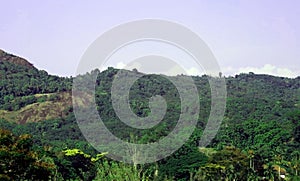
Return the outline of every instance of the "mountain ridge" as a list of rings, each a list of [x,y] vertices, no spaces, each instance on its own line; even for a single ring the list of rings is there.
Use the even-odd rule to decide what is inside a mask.
[[[34,68],[32,64],[25,59],[12,55],[0,50],[0,110],[5,110],[9,112],[2,111],[2,115],[0,118],[8,118],[10,121],[13,118],[23,118],[20,120],[15,120],[14,122],[22,123],[43,121],[49,118],[53,118],[58,115],[64,115],[62,109],[57,109],[53,106],[58,105],[63,105],[67,107],[71,107],[71,92],[73,79],[54,75],[50,75],[45,71]],[[273,94],[277,94],[278,100],[286,98],[288,100],[298,99],[296,96],[300,86],[300,77],[294,78],[276,77],[278,76],[251,73],[247,74],[243,73],[238,75],[226,77],[225,78],[228,91],[228,97],[227,101],[231,101],[236,99],[241,96],[248,97],[251,102],[256,99],[260,99],[264,97],[274,96]],[[52,106],[53,110],[57,110],[61,113],[50,115],[44,113],[35,112],[39,115],[46,115],[40,117],[28,116],[28,113],[35,113],[31,109],[27,110],[24,108],[29,105],[34,104],[36,109],[44,110],[45,104],[36,104],[37,102],[41,102],[41,98],[36,97],[37,94],[52,94],[54,98],[44,98],[43,102],[47,102],[47,109],[50,110]],[[106,70],[98,73],[99,80],[97,80],[98,86],[105,87],[110,84],[114,77],[117,73],[119,69],[109,68]],[[203,89],[203,86],[207,84],[207,75],[201,76],[191,76],[195,81],[199,90]],[[21,109],[25,109],[26,114],[22,115],[20,111]],[[18,116],[12,116],[10,115],[21,114]],[[209,93],[209,89],[205,92]],[[108,89],[106,92],[110,92]]]
[[[27,60],[21,57],[11,54],[8,53],[0,49],[0,63],[2,60],[2,62],[6,61],[17,65],[26,66],[24,67],[36,69],[33,65],[32,63],[31,63]]]
[[[209,149],[199,150],[199,143],[211,112],[211,91],[208,79],[219,79],[208,75],[198,76],[191,76],[198,90],[200,106],[199,117],[193,133],[183,146],[168,157],[155,163],[150,169],[158,173],[157,180],[163,180],[168,177],[177,180],[191,180],[191,175],[200,175],[198,181],[203,173],[214,176],[209,180],[223,180],[227,174],[234,173],[237,180],[246,180],[255,174],[255,178],[266,178],[266,171],[275,172],[275,166],[284,172],[287,177],[293,176],[295,165],[283,165],[294,161],[299,158],[300,140],[300,77],[294,78],[287,78],[268,75],[258,75],[253,73],[225,77],[227,90],[226,109],[224,117],[217,134],[208,145]],[[74,170],[78,169],[78,163],[87,163],[83,161],[90,158],[77,154],[73,157],[69,157],[74,165],[61,157],[65,151],[79,150],[92,155],[97,155],[96,151],[85,138],[78,124],[78,119],[73,111],[71,94],[73,78],[68,78],[50,75],[45,71],[31,68],[14,62],[0,61],[0,132],[4,129],[4,142],[10,133],[5,130],[9,130],[19,138],[23,138],[23,133],[32,135],[35,148],[43,153],[43,157],[54,161],[57,169],[54,173],[65,174],[57,180],[90,180],[78,177]],[[128,103],[132,112],[140,117],[145,117],[151,114],[150,98],[157,95],[162,96],[166,102],[167,108],[166,114],[158,124],[148,129],[134,129],[123,122],[117,115],[112,103],[111,94],[112,84],[119,70],[111,67],[104,71],[94,71],[78,76],[84,86],[79,90],[73,92],[79,100],[72,100],[81,107],[89,105],[90,99],[95,98],[96,108],[102,121],[110,133],[123,141],[141,144],[152,143],[160,140],[171,133],[176,125],[181,115],[181,96],[177,89],[166,77],[152,74],[148,75],[145,74],[132,84],[129,92]],[[98,122],[90,120],[95,116],[90,114],[95,112],[85,108],[82,112],[88,126],[98,126]],[[105,147],[110,146],[106,131],[95,132],[91,129],[90,136],[95,134],[95,139],[102,139],[108,143]],[[95,83],[95,95],[90,95],[85,88],[94,77],[95,73],[99,74]],[[1,166],[11,163],[13,157],[9,154],[1,154]],[[90,169],[86,169],[88,173],[94,174],[102,172],[104,158],[92,168],[99,168],[100,172]],[[109,167],[106,172],[111,173],[119,167]],[[142,167],[146,174],[150,173],[148,167]],[[23,161],[19,161],[15,170],[19,169],[19,163],[23,166]],[[127,76],[136,76],[132,70]],[[97,176],[102,179],[109,174]],[[117,95],[122,99],[123,94]],[[7,168],[7,174],[11,169]],[[121,172],[127,174],[126,170]],[[16,144],[12,144],[14,149]],[[280,157],[282,162],[278,162]]]

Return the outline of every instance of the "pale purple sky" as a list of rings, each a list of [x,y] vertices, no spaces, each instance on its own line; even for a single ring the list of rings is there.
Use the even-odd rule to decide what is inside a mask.
[[[284,76],[295,77],[300,75],[300,1],[296,0],[277,1],[271,0],[229,0],[225,1],[207,0],[203,1],[195,0],[188,1],[160,0],[143,1],[139,0],[117,1],[56,1],[1,1],[0,22],[0,48],[10,53],[24,57],[34,64],[37,68],[46,70],[50,73],[66,76],[74,75],[81,57],[90,44],[104,32],[117,25],[135,20],[149,18],[169,20],[180,23],[198,34],[208,45],[216,57],[223,72],[231,75],[241,72],[265,73]]]

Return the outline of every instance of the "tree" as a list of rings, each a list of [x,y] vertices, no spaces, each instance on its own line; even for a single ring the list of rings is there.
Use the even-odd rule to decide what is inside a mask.
[[[289,161],[289,167],[291,168],[292,174],[293,176],[291,177],[295,179],[293,180],[300,179],[300,174],[299,176],[300,168],[300,152],[298,151],[294,151],[292,154],[292,159],[290,163]]]
[[[18,136],[13,135],[10,131],[0,129],[0,146],[1,144],[0,153],[0,178],[11,180],[49,180],[53,174],[55,170],[55,164],[43,161],[42,162],[41,156],[36,152],[32,150],[33,143],[30,135],[26,134]]]
[[[272,162],[266,162],[268,163],[264,164],[263,169],[264,167],[264,171],[263,175],[264,173],[264,178],[267,180],[274,180],[277,174],[274,169],[273,164]]]
[[[94,158],[90,155],[89,155],[78,149],[69,149],[62,152],[62,155],[58,156],[59,157],[59,161],[58,163],[59,167],[59,171],[64,179],[74,179],[87,180],[91,180],[95,178],[96,174],[97,166],[96,162],[106,154],[107,153],[97,154],[95,158]]]
[[[225,178],[233,180],[244,180],[247,178],[249,161],[248,160],[247,156],[238,149],[234,147],[225,147],[224,149],[212,154],[209,159],[208,164],[201,168],[208,171],[209,175],[215,179],[219,180],[223,178]]]
[[[95,179],[96,180],[103,180],[105,177],[105,180],[115,180],[134,181],[141,180],[146,181],[151,180],[144,174],[145,173],[141,174],[139,169],[138,169],[133,165],[131,165],[119,162],[109,161],[105,159],[99,164],[97,171],[97,175]]]

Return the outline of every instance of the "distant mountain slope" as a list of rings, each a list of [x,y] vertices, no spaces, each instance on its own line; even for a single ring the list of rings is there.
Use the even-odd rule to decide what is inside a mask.
[[[45,71],[36,69],[31,63],[24,59],[1,51],[0,62],[0,96],[2,100],[0,98],[0,103],[3,103],[4,96],[15,96],[13,97],[32,95],[40,93],[50,93],[57,92],[66,91],[71,89],[71,84],[72,80],[68,78],[64,78],[56,76],[50,75]]]
[[[264,167],[268,164],[268,170],[274,171],[274,164],[281,160],[284,164],[282,168],[287,168],[285,164],[293,162],[300,147],[300,76],[294,79],[267,75],[259,75],[252,73],[245,73],[234,76],[226,77],[227,93],[226,110],[222,124],[209,146],[215,149],[203,150],[211,152],[206,167],[199,167],[202,161],[206,162],[199,152],[199,141],[207,122],[211,107],[211,92],[207,75],[192,77],[199,93],[200,111],[198,122],[192,135],[182,147],[170,156],[158,162],[153,168],[158,169],[158,173],[162,175],[159,180],[163,180],[168,175],[176,180],[190,180],[183,177],[189,178],[191,170],[203,171],[215,168],[212,173],[244,173],[254,174],[253,170],[263,179],[265,171]],[[6,61],[7,57],[12,56],[8,54],[0,63],[0,128],[10,130],[17,135],[28,133],[33,135],[35,145],[41,146],[45,145],[53,147],[53,153],[59,153],[62,149],[77,148],[91,153],[95,153],[94,149],[84,138],[79,128],[77,120],[73,112],[71,97],[72,79],[49,75],[44,71],[38,70],[19,61]],[[73,94],[79,95],[79,100],[73,101],[83,107],[91,97],[87,97],[85,87],[90,85],[82,77],[89,79],[93,77],[94,73],[98,73],[95,89],[95,95],[96,107],[101,118],[105,125],[112,134],[125,141],[139,144],[156,142],[173,131],[182,111],[179,93],[175,86],[165,77],[157,75],[145,75],[136,81],[130,89],[128,102],[132,111],[140,117],[145,117],[152,113],[148,104],[151,96],[160,95],[166,100],[167,110],[162,120],[156,125],[148,129],[134,129],[123,122],[118,117],[112,105],[111,92],[112,83],[119,70],[111,67],[104,71],[95,70],[79,77],[85,85]],[[95,139],[102,139],[102,134],[108,134],[105,132],[95,133]],[[83,109],[84,118],[89,118],[91,111]],[[132,76],[136,76],[137,71],[128,72]],[[245,165],[250,165],[249,169],[241,164],[241,159]],[[223,167],[230,170],[223,171],[218,169]],[[247,180],[248,176],[237,180]],[[221,180],[222,176],[213,180]],[[106,135],[105,140],[110,142]],[[236,171],[231,169],[240,168]],[[118,98],[124,95],[120,94]],[[293,172],[287,169],[289,173]]]
[[[287,112],[292,109],[299,109],[300,101],[300,76],[294,79],[249,73],[250,74],[241,74],[234,77],[227,77],[226,80],[228,96],[226,113],[224,121],[227,124],[235,124],[248,119],[269,120],[282,120],[281,117]],[[19,112],[32,106],[41,106],[46,104],[37,104],[40,100],[34,95],[52,93],[55,95],[66,95],[71,99],[70,93],[72,84],[72,79],[50,75],[45,71],[34,68],[33,65],[24,59],[7,53],[1,50],[0,53],[0,110],[6,110],[6,113],[2,112],[2,118],[8,118],[15,114],[22,114]],[[139,115],[143,116],[147,115],[149,111],[148,107],[147,96],[155,94],[165,94],[171,91],[171,95],[177,95],[176,91],[171,90],[171,86],[162,79],[152,80],[153,76],[148,76],[143,83],[136,84],[132,87],[131,96],[138,97],[139,100],[146,99],[140,103],[131,100],[132,108]],[[109,69],[99,73],[96,88],[96,100],[98,103],[99,112],[110,119],[115,116],[114,111],[111,105],[110,94],[110,89],[112,81],[118,70],[110,67]],[[200,114],[200,120],[205,122],[210,110],[210,91],[207,76],[194,76],[193,78],[197,86],[199,91],[201,107]],[[21,123],[44,120],[50,117],[47,113],[48,116],[26,120],[22,115],[22,120],[14,120]],[[64,98],[60,100],[59,98],[53,102],[52,106],[56,106],[55,101],[59,102],[64,101],[69,102],[63,106],[71,106],[71,101]],[[161,80],[164,84],[158,84]],[[47,107],[50,113],[51,107]],[[54,115],[50,118],[53,118],[58,115]],[[169,99],[174,102],[169,95]]]
[[[13,121],[22,123],[39,121],[57,117],[62,113],[57,110],[65,109],[69,106],[71,106],[71,97],[69,92],[71,91],[72,79],[50,75],[46,71],[37,69],[30,63],[24,59],[0,50],[0,110],[2,110],[0,117],[5,118],[11,121],[14,119],[21,119]],[[35,96],[38,94],[52,94],[50,102],[45,97]],[[57,104],[64,106],[57,108]],[[39,112],[44,109],[43,113]]]
[[[56,93],[46,94],[34,95],[37,97],[37,101],[33,103],[27,105],[18,110],[12,111],[4,110],[0,110],[0,119],[3,119],[12,122],[17,122],[15,123],[23,124],[33,122],[37,122],[45,120],[60,118],[64,118],[67,114],[66,109],[71,107],[72,104],[71,99],[71,94],[68,92],[64,92],[60,93]]]
[[[23,58],[10,54],[9,54],[4,51],[0,49],[0,62],[9,62],[14,64],[17,65],[23,66],[29,68],[35,69],[35,67],[33,65]]]

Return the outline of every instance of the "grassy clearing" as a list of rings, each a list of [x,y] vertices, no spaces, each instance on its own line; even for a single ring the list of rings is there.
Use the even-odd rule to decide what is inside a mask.
[[[44,120],[52,119],[60,117],[64,117],[66,113],[65,112],[66,108],[67,108],[72,105],[71,96],[72,95],[68,92],[64,92],[62,93],[57,93],[58,97],[59,98],[55,101],[47,101],[39,103],[34,103],[26,106],[17,111],[12,111],[0,110],[0,118],[4,119],[8,121],[15,122],[22,124],[30,122],[36,122]],[[52,94],[38,94],[34,96],[38,97],[46,95],[48,96]]]

